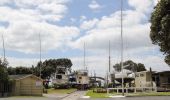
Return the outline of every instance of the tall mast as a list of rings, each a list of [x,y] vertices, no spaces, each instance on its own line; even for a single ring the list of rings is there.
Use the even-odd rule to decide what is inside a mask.
[[[111,57],[110,54],[111,56],[110,47],[110,39],[109,42],[109,73],[110,75],[111,67]]]
[[[84,41],[84,70],[86,70],[86,57],[85,59],[86,55],[86,49],[85,45],[86,46]]]
[[[124,84],[123,71],[123,55],[124,57],[123,52],[124,47],[123,42],[123,0],[121,0],[121,65],[122,79],[122,94],[124,97]]]
[[[5,43],[3,34],[2,33],[2,37],[3,47],[3,59],[5,63],[6,52],[5,51]]]
[[[41,77],[41,69],[42,71],[41,66],[42,68],[41,63],[41,53],[42,51],[41,48],[42,50],[41,45],[41,34],[39,32],[39,44],[40,56],[39,54],[40,58],[40,79]]]

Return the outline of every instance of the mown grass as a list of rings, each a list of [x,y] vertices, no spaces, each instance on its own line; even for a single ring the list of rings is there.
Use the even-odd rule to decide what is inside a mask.
[[[145,96],[170,96],[170,92],[153,92],[149,93],[130,93],[126,94],[125,92],[125,96],[130,97],[138,97],[142,96],[140,97]],[[90,98],[109,98],[109,96],[112,96],[121,95],[121,93],[117,94],[118,93],[108,93],[110,94],[104,93],[96,93],[92,91],[94,90],[89,90],[86,94],[86,96],[90,96]]]
[[[54,88],[46,90],[48,91],[48,94],[69,94],[77,90],[78,89],[72,89],[74,88],[68,89],[52,89]]]
[[[87,91],[86,96],[90,96],[92,98],[108,98],[108,97],[107,93],[96,93],[92,91],[94,90],[88,90],[88,93]]]
[[[140,96],[170,96],[170,92],[153,92],[149,93],[132,93],[125,95],[129,97]]]

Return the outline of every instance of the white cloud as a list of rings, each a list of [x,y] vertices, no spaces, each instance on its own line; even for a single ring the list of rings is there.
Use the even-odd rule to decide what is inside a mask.
[[[1,4],[0,9],[1,14],[0,15],[0,21],[4,22],[8,22],[6,23],[10,24],[5,27],[7,28],[1,27],[0,26],[0,30],[3,31],[5,39],[6,39],[6,48],[11,50],[18,51],[26,53],[34,53],[38,52],[39,48],[38,36],[39,32],[42,36],[42,43],[43,51],[47,51],[57,49],[64,49],[62,48],[68,44],[66,43],[70,41],[79,34],[79,30],[77,27],[71,26],[63,26],[55,25],[48,22],[55,22],[59,21],[63,18],[65,13],[67,12],[67,8],[66,3],[70,1],[68,0],[17,0],[12,0],[9,2],[2,0],[0,3]],[[11,6],[6,5],[6,3],[12,4],[13,2],[13,6],[17,6],[18,7],[14,8]]]
[[[92,0],[92,1],[88,6],[89,8],[95,11],[101,9],[102,7],[99,3],[94,0]]]
[[[139,11],[140,12],[146,13],[150,13],[153,8],[154,4],[154,2],[157,0],[128,0],[129,5],[135,8],[135,10]]]
[[[7,49],[14,50],[27,53],[34,53],[39,51],[39,40],[38,36],[39,32],[41,34],[42,42],[42,49],[43,51],[47,51],[57,49],[61,49],[69,42],[75,37],[79,34],[79,29],[78,29],[75,27],[66,27],[68,26],[62,27],[51,25],[46,23],[42,23],[27,21],[23,22],[21,21],[17,21],[17,24],[16,22],[9,24],[11,25],[7,28],[5,33],[4,36],[6,39],[6,45]]]
[[[65,5],[61,4],[56,4],[53,3],[49,4],[43,4],[38,6],[38,10],[39,9],[43,12],[55,14],[61,14],[66,12],[67,11],[67,7]]]
[[[80,22],[81,22],[87,19],[87,17],[83,15],[81,16],[80,17]]]
[[[83,37],[81,37],[77,40],[71,44],[71,46],[77,48],[81,49],[82,41],[87,41],[87,42],[89,49],[94,50],[101,50],[105,49],[107,45],[109,40],[111,40],[111,41],[114,46],[113,50],[119,50],[120,48],[120,12],[115,12],[109,16],[105,16],[100,19],[95,19],[88,21],[84,21],[82,25],[81,26],[82,29],[91,29],[87,31],[86,30],[86,35]],[[139,13],[135,11],[132,11],[128,10],[130,11],[125,11],[123,23],[124,38],[125,46],[127,46],[128,49],[134,49],[144,47],[148,47],[152,46],[149,36],[150,24],[148,23],[141,24],[143,20],[146,20],[146,16],[141,13]],[[141,38],[138,38],[139,37]]]
[[[98,21],[98,19],[94,18],[93,20],[85,21],[81,24],[80,28],[86,30],[93,28],[97,23]]]
[[[63,18],[68,9],[66,5],[70,0],[6,0],[1,0],[0,3],[1,7],[0,9],[2,13],[1,17],[1,21],[3,19],[10,20],[8,21],[19,19],[31,17],[29,18],[35,18],[40,20],[49,21],[55,21],[53,22],[59,21]],[[15,18],[11,18],[12,15]],[[10,5],[14,5],[12,6],[8,6]],[[46,19],[49,18],[51,19]],[[7,3],[8,5],[6,5]],[[9,19],[6,19],[7,18]]]

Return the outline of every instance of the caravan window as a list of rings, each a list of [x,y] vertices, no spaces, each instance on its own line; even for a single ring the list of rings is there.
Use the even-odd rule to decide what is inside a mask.
[[[56,79],[62,79],[62,75],[56,75]]]
[[[140,74],[140,77],[144,77],[144,74]]]
[[[82,79],[82,77],[79,77],[79,79]]]
[[[168,78],[168,83],[170,83],[170,78]]]

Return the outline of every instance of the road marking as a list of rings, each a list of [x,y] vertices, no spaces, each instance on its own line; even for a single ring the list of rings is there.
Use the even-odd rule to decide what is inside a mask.
[[[108,96],[111,98],[124,98],[126,96],[118,95],[116,96]]]
[[[84,96],[80,98],[86,99],[89,99],[91,97],[89,96]]]

